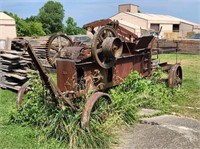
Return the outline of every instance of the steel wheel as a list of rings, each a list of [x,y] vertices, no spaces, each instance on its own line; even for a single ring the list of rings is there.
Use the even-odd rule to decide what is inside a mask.
[[[168,83],[168,87],[173,88],[171,89],[176,88],[180,88],[182,85],[182,70],[181,66],[176,64],[177,65],[172,66],[172,67],[169,74]]]
[[[72,40],[71,39],[71,38],[66,35],[62,33],[56,33],[52,35],[49,39],[47,43],[46,55],[47,59],[51,66],[56,67],[56,58],[60,57],[61,51],[61,49],[65,47],[66,46],[72,46],[73,44]]]
[[[92,47],[91,45],[92,52],[91,50],[92,54],[92,55],[94,59],[99,65],[100,66],[103,68],[107,69],[111,67],[115,64],[115,57],[110,57],[106,56],[104,52],[103,53],[102,45],[104,40],[108,37],[117,37],[117,34],[115,30],[110,26],[104,26],[100,28],[99,29],[95,34],[93,38]]]
[[[93,94],[92,94],[89,99],[88,99],[82,112],[81,120],[81,124],[82,128],[88,130],[89,132],[89,126],[93,126],[97,123],[102,123],[106,121],[109,115],[110,107],[109,109],[109,104],[111,104],[111,99],[108,94],[101,92],[97,92]]]
[[[19,90],[17,95],[16,102],[17,107],[20,109],[22,108],[22,99],[25,93],[25,92],[29,85],[29,81],[28,81],[24,83]]]

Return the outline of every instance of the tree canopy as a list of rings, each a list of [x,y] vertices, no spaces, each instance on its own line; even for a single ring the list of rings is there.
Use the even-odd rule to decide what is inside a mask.
[[[44,5],[39,11],[38,15],[36,16],[32,16],[28,18],[24,19],[22,19],[15,14],[10,13],[8,12],[4,12],[7,14],[13,18],[14,18],[16,22],[17,34],[19,36],[40,36],[49,35],[58,32],[64,32],[68,34],[68,35],[85,34],[86,34],[86,30],[83,29],[79,27],[77,27],[77,24],[72,17],[70,17],[66,20],[67,26],[66,26],[62,23],[64,18],[64,9],[62,4],[58,2],[51,0],[48,1],[48,2],[44,4]]]
[[[3,12],[5,13],[11,17],[15,19],[16,22],[17,36],[44,36],[45,34],[44,30],[43,32],[42,24],[38,22],[34,21],[26,21],[20,18],[15,14],[14,14],[7,12]]]
[[[71,17],[68,17],[67,21],[66,19],[67,27],[65,28],[65,32],[69,35],[85,34],[86,34],[86,30],[82,29],[78,27],[77,28],[77,23],[73,21],[75,20]]]
[[[42,23],[44,30],[46,34],[51,34],[56,32],[63,31],[63,26],[62,22],[64,17],[64,12],[63,5],[61,3],[53,1],[48,1],[39,11],[39,13],[37,17],[38,21]]]

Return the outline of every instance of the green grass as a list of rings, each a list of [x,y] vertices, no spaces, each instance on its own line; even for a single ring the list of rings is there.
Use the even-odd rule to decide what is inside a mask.
[[[15,107],[16,93],[13,92],[8,90],[4,90],[0,89],[0,143],[0,148],[20,148],[25,147],[29,148],[37,146],[35,142],[36,142],[35,135],[35,131],[30,127],[24,127],[16,125],[9,125],[8,123],[10,110],[11,112]]]
[[[8,90],[0,89],[0,143],[0,148],[47,148],[57,148],[61,145],[55,140],[50,140],[47,142],[42,142],[42,136],[39,136],[39,134],[37,130],[33,127],[29,126],[25,126],[14,124],[9,124],[9,116],[12,110],[16,108],[16,93]]]
[[[171,108],[171,112],[175,112],[181,115],[182,115],[195,118],[199,120],[200,120],[200,110],[196,109],[199,108],[200,108],[200,55],[195,55],[179,54],[177,58],[178,58],[177,61],[178,62],[181,64],[183,72],[183,82],[182,89],[185,93],[185,96],[181,96],[177,97],[178,98],[171,103],[171,104],[176,105],[172,110]],[[164,54],[159,56],[161,62],[167,61],[169,63],[175,63],[176,61],[176,55],[174,54]],[[191,108],[186,108],[188,107],[193,107]]]
[[[65,146],[60,146],[61,144],[60,142],[53,139],[48,139],[47,142],[42,142],[43,137],[35,127],[28,125],[24,125],[10,124],[8,123],[9,119],[9,114],[15,107],[16,93],[11,91],[5,90],[0,89],[0,144],[0,148],[56,148],[67,147]],[[178,55],[178,62],[182,62],[181,63],[183,70],[183,87],[180,96],[176,96],[173,100],[169,101],[171,105],[178,105],[175,107],[165,106],[165,101],[161,102],[158,100],[154,101],[159,102],[159,105],[150,105],[153,107],[158,108],[166,112],[172,113],[173,112],[182,115],[195,118],[200,120],[200,115],[199,110],[195,109],[196,107],[200,107],[200,71],[199,73],[200,67],[200,55]],[[119,109],[118,113],[124,112],[125,109],[127,112],[128,115],[132,115],[132,117],[125,117],[128,122],[129,118],[134,120],[136,118],[134,114],[137,109],[132,109],[127,103],[127,107],[122,108],[116,107],[119,106],[120,97],[118,93],[112,96],[119,96],[117,105],[111,107]],[[94,135],[92,134],[85,134],[84,131],[80,130],[78,125],[73,125],[69,128],[73,131],[68,132],[74,137],[74,141],[79,140],[81,144],[84,144],[80,138],[75,138],[77,137],[74,130],[73,129],[77,128],[76,133],[81,133],[82,136],[87,135]],[[173,54],[165,54],[159,56],[162,61],[167,61],[170,63],[175,63],[177,57]],[[154,100],[154,97],[150,99],[145,94],[141,94],[140,99],[145,98],[149,105],[150,103],[148,100]],[[127,98],[127,99],[133,95],[130,92],[127,94],[122,95]],[[114,122],[108,121],[106,125],[113,126],[113,125],[109,124]],[[189,106],[195,108],[193,109],[184,108]],[[109,132],[112,128],[107,127],[107,131]],[[116,123],[117,122],[118,118],[116,118]],[[144,82],[144,86],[147,82]],[[95,140],[99,140],[96,137]],[[121,104],[124,105],[123,101]],[[86,140],[88,138],[85,136]],[[128,113],[129,112],[134,112],[132,113]],[[145,103],[141,103],[144,105]],[[103,133],[99,135],[103,135]]]

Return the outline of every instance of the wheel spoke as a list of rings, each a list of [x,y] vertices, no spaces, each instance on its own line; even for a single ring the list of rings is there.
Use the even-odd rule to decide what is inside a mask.
[[[102,53],[102,48],[98,48],[100,49],[97,49],[97,54]]]
[[[100,35],[98,39],[100,43],[102,43],[104,39],[102,35]]]
[[[180,77],[178,76],[177,75],[176,82],[178,84],[182,84],[182,81]]]
[[[55,45],[51,45],[50,48],[55,51],[58,52],[59,52],[59,47],[58,49]]]
[[[57,52],[53,57],[52,60],[54,61],[59,55]]]

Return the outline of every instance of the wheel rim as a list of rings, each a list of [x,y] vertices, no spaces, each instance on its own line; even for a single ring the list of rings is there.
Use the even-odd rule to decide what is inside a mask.
[[[25,93],[25,92],[29,85],[29,81],[28,81],[24,83],[19,90],[17,95],[16,102],[17,107],[20,109],[22,108],[22,99]]]
[[[105,113],[105,111],[99,115],[97,114],[100,112],[95,112],[95,105],[96,106],[98,101],[102,102],[102,101],[108,106],[110,104],[111,104],[111,99],[108,94],[101,92],[97,92],[93,94],[92,94],[88,100],[87,101],[82,112],[81,120],[81,124],[82,128],[88,131],[89,131],[89,121],[91,121],[90,119],[94,118],[91,116],[95,116],[97,117],[98,115],[98,120],[103,122],[107,119],[109,112],[107,111],[111,109],[108,107],[108,109]],[[102,107],[100,106],[98,107],[96,107],[97,109]],[[103,97],[105,98],[102,98]]]
[[[61,51],[64,47],[68,46],[72,46],[73,44],[72,40],[71,39],[71,38],[66,35],[62,33],[55,33],[57,34],[53,34],[49,39],[47,43],[46,56],[48,61],[51,66],[56,67],[56,58],[60,57]]]
[[[168,87],[173,88],[171,89],[176,88],[181,88],[182,84],[182,70],[181,66],[177,65],[175,65],[171,68],[168,80]]]

